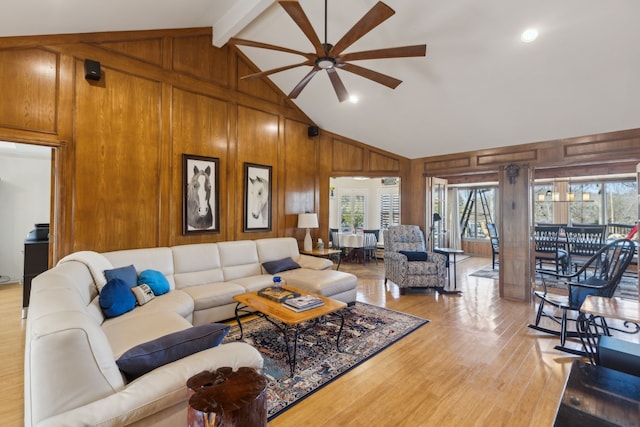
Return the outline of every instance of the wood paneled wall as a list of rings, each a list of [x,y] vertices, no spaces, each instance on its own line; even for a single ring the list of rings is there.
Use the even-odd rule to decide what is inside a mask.
[[[296,228],[298,212],[319,212],[320,237],[328,227],[329,177],[343,175],[402,176],[410,160],[325,131],[315,138],[307,137],[307,127],[313,123],[282,92],[264,80],[245,81],[238,78],[256,70],[241,52],[227,46],[220,49],[211,45],[211,29],[171,30],[0,38],[0,140],[55,146],[53,161],[52,263],[71,252],[81,250],[107,251],[130,248],[283,236],[293,236],[302,241],[305,232]],[[220,158],[220,232],[182,236],[182,153]],[[264,232],[243,232],[245,162],[272,166],[272,230]],[[84,79],[84,59],[100,61],[103,75],[99,82]]]

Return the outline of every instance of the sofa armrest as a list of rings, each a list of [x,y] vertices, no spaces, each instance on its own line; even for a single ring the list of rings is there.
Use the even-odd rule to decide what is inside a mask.
[[[296,262],[303,268],[307,268],[315,270],[324,270],[331,269],[333,265],[332,261],[327,259],[308,255],[301,254]]]
[[[187,381],[190,377],[204,370],[213,370],[227,366],[235,370],[242,367],[262,368],[263,359],[259,352],[248,344],[240,342],[230,342],[189,356],[156,369],[131,382],[122,390],[88,404],[41,421],[37,426],[84,425],[117,426],[127,425],[150,417],[166,408],[179,404],[188,405]]]

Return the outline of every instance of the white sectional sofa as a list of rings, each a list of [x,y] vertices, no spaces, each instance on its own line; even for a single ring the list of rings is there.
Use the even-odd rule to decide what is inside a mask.
[[[262,368],[262,358],[258,351],[246,343],[232,342],[198,352],[150,371],[128,383],[115,361],[134,346],[190,328],[232,318],[235,308],[234,295],[259,289],[272,283],[273,275],[266,272],[262,263],[290,258],[301,267],[278,273],[286,283],[352,304],[356,297],[356,276],[333,270],[329,260],[299,254],[297,241],[292,238],[267,239],[127,250],[106,253],[82,252],[65,257],[58,265],[35,278],[32,286],[26,330],[25,361],[25,426],[60,426],[185,425],[187,402],[186,380],[196,373],[225,366]],[[99,304],[99,285],[105,282],[103,269],[133,265],[138,273],[148,269],[160,271],[170,284],[170,291],[120,316],[106,318]]]

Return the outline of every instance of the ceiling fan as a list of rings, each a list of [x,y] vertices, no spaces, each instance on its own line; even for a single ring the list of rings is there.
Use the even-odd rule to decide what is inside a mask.
[[[312,66],[311,70],[293,89],[289,94],[289,98],[295,99],[319,70],[326,70],[339,101],[343,102],[350,97],[336,69],[347,71],[394,89],[403,81],[390,76],[351,63],[350,61],[406,57],[426,56],[426,44],[418,45],[378,49],[349,53],[342,53],[359,39],[393,15],[395,11],[381,1],[377,3],[334,45],[327,43],[327,0],[325,0],[325,43],[321,42],[304,11],[297,0],[280,0],[279,4],[289,15],[310,41],[315,49],[315,53],[307,53],[265,43],[235,38],[228,40],[232,44],[267,49],[300,55],[307,59],[303,62],[276,68],[244,76],[241,79],[256,79],[276,73],[302,66]]]

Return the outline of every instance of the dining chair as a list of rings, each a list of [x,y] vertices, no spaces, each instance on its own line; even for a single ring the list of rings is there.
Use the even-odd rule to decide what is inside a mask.
[[[565,228],[565,234],[567,242],[569,257],[569,264],[576,271],[583,265],[602,247],[605,242],[605,238],[606,226],[602,225],[588,225],[590,226],[572,227]]]
[[[535,271],[542,278],[542,291],[534,291],[534,296],[540,300],[534,323],[527,326],[530,328],[560,337],[560,345],[555,348],[578,354],[580,353],[564,347],[566,338],[579,336],[577,331],[567,331],[567,321],[576,321],[581,305],[589,294],[607,298],[611,298],[614,294],[624,272],[631,261],[635,248],[633,242],[627,239],[620,239],[599,248],[576,272],[569,274],[561,274],[548,269],[539,269]],[[551,285],[545,277],[552,276],[558,282],[553,287],[564,286],[568,288],[568,295],[550,292]],[[545,317],[560,325],[560,330],[552,329],[540,325],[541,317]],[[567,317],[568,311],[574,311],[576,316],[572,318]],[[554,307],[553,311],[545,311],[546,305]],[[556,313],[556,309],[562,310],[560,317]],[[579,279],[584,275],[584,280]]]
[[[496,226],[494,223],[487,223],[487,228],[492,250],[492,269],[496,270],[495,269],[496,261],[496,257],[499,256],[499,238]]]
[[[566,273],[568,264],[568,252],[561,246],[559,241],[560,233],[560,226],[556,225],[539,225],[534,227],[535,260],[541,270],[544,263],[552,263],[557,274],[561,272]]]
[[[330,236],[331,248],[341,251],[334,256],[333,254],[331,257],[332,259],[337,257],[338,261],[338,267],[346,255],[346,248],[341,246],[339,240],[338,229],[330,229]]]
[[[364,253],[363,264],[365,264],[368,257],[369,260],[373,259],[377,266],[378,262],[376,253],[377,249],[377,244],[378,240],[375,233],[370,232],[374,230],[364,230],[363,249]],[[374,231],[379,231],[378,229]]]

